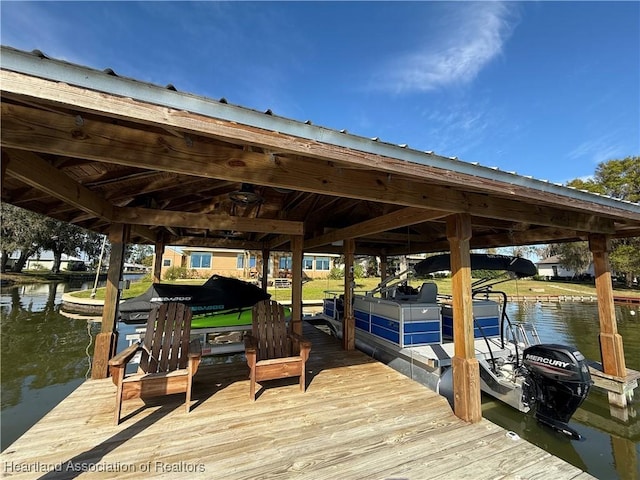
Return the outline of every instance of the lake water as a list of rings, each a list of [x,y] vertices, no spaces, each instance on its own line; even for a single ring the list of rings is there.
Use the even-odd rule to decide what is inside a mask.
[[[639,480],[640,473],[640,387],[638,387],[628,408],[623,411],[610,407],[606,393],[599,389],[592,388],[586,400],[571,419],[570,425],[585,438],[581,441],[573,441],[537,423],[531,415],[524,415],[487,396],[483,398],[483,416],[497,424],[516,433],[522,437],[600,479]],[[599,324],[596,303],[563,303],[529,303],[511,304],[508,310],[511,321],[527,321],[535,324],[542,341],[546,343],[558,343],[576,346],[589,360],[601,360],[598,340]],[[619,332],[623,338],[626,364],[629,369],[640,370],[640,305],[615,305]]]
[[[93,287],[52,283],[3,289],[0,303],[1,325],[1,450],[7,447],[90,376],[90,361],[93,350],[93,339],[100,330],[100,323],[80,319],[68,318],[60,313],[61,295],[67,291]],[[640,406],[640,388],[638,388],[629,408],[624,412],[610,409],[605,393],[593,388],[587,399],[569,423],[584,436],[584,441],[573,441],[540,425],[529,415],[524,415],[487,396],[483,398],[483,413],[485,417],[600,479],[638,480],[640,476],[640,416],[636,413]],[[535,324],[543,342],[563,343],[576,346],[587,358],[599,360],[597,307],[595,303],[522,303],[509,306],[509,315],[512,321],[528,321]],[[623,337],[627,367],[640,371],[640,305],[616,306],[619,331]],[[119,350],[126,345],[126,334],[136,327],[122,325]]]

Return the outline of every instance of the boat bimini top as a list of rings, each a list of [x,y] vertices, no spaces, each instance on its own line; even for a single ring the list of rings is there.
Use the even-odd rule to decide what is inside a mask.
[[[482,278],[474,282],[472,286],[474,291],[484,290],[494,285],[515,278],[519,278],[531,277],[537,274],[537,267],[529,260],[521,257],[492,254],[471,253],[470,257],[471,261],[471,270],[476,271],[481,270],[504,271],[507,278],[500,277]],[[432,273],[451,270],[450,259],[450,254],[442,254],[426,258],[418,263],[413,267],[413,271],[419,276],[425,276]]]

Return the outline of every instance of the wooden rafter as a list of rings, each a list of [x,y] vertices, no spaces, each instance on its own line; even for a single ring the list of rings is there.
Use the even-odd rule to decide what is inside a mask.
[[[112,208],[110,204],[90,190],[75,182],[50,165],[35,154],[28,151],[12,150],[3,150],[3,162],[6,167],[6,173],[39,190],[44,192],[94,216],[110,220],[112,216]]]
[[[443,212],[437,210],[410,208],[406,208],[387,215],[382,216],[322,235],[305,241],[304,245],[305,249],[312,248],[351,238],[357,238],[363,236],[385,231],[391,228],[396,228],[438,218],[444,216]]]
[[[226,215],[204,214],[142,208],[115,208],[113,214],[113,222],[135,225],[160,225],[212,230],[228,230],[232,231],[280,233],[292,235],[302,235],[304,230],[302,222],[297,222],[239,217]]]
[[[149,168],[189,175],[204,176],[301,190],[311,192],[412,206],[440,209],[446,212],[466,212],[477,216],[556,227],[569,226],[578,230],[613,234],[613,224],[593,215],[563,210],[542,205],[526,205],[521,201],[474,193],[463,193],[454,189],[434,185],[424,186],[423,180],[393,179],[380,172],[359,170],[356,175],[339,174],[335,163],[309,159],[293,161],[286,157],[278,157],[226,147],[213,146],[206,142],[193,141],[190,146],[170,135],[164,136],[116,125],[86,123],[80,130],[70,117],[48,112],[33,115],[24,107],[2,104],[3,125],[2,144],[16,148],[29,148],[48,153],[74,155],[104,162]]]

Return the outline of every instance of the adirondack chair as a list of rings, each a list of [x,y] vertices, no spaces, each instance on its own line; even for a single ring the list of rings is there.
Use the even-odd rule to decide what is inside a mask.
[[[256,382],[281,378],[300,376],[300,389],[305,392],[305,364],[309,357],[311,343],[296,333],[288,331],[285,318],[283,306],[274,301],[266,300],[257,303],[253,308],[252,323],[252,333],[245,335],[245,352],[250,372],[250,399],[255,402]]]
[[[186,392],[186,413],[190,411],[191,392],[192,380],[200,364],[201,352],[199,341],[190,342],[190,333],[192,313],[189,307],[180,303],[166,303],[152,308],[148,320],[144,340],[132,345],[117,355],[108,362],[112,379],[117,388],[115,419],[115,425],[120,423],[122,401],[134,398],[145,398]],[[137,352],[142,352],[137,374],[127,375],[125,371],[128,364]]]

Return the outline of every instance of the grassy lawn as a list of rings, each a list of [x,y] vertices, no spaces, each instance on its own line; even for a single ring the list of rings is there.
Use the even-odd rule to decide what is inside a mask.
[[[133,298],[143,293],[151,286],[152,282],[150,281],[140,281],[138,282],[131,282],[130,288],[123,290],[121,294],[121,299]],[[200,279],[198,280],[179,280],[171,282],[163,282],[163,283],[187,285],[202,285],[205,281],[205,279]],[[83,291],[72,292],[71,295],[80,298],[90,298],[91,290],[81,290]],[[100,300],[104,300],[105,292],[105,288],[97,288],[95,299]]]
[[[496,286],[494,290],[503,290],[510,296],[562,295],[587,296],[596,296],[596,290],[594,285],[577,283],[527,280],[511,280]],[[333,291],[342,292],[344,287],[343,280],[318,279],[303,284],[303,301],[320,300],[325,298],[325,291]],[[131,282],[131,287],[122,292],[122,299],[135,297],[147,290],[151,284],[150,282]],[[356,293],[374,289],[380,282],[380,278],[365,278],[356,280]],[[269,288],[268,292],[272,295],[272,299],[279,301],[291,301],[291,288]],[[432,280],[438,285],[438,292],[442,294],[451,294],[451,278],[446,278]],[[633,297],[640,297],[640,289],[614,289],[614,295]],[[199,280],[179,281],[173,283],[198,285],[204,283],[204,279]],[[91,292],[88,290],[73,293],[73,295],[82,298],[89,298]],[[96,299],[104,299],[104,288],[99,288],[96,294]],[[409,284],[417,288],[422,284],[422,280],[411,280]]]

